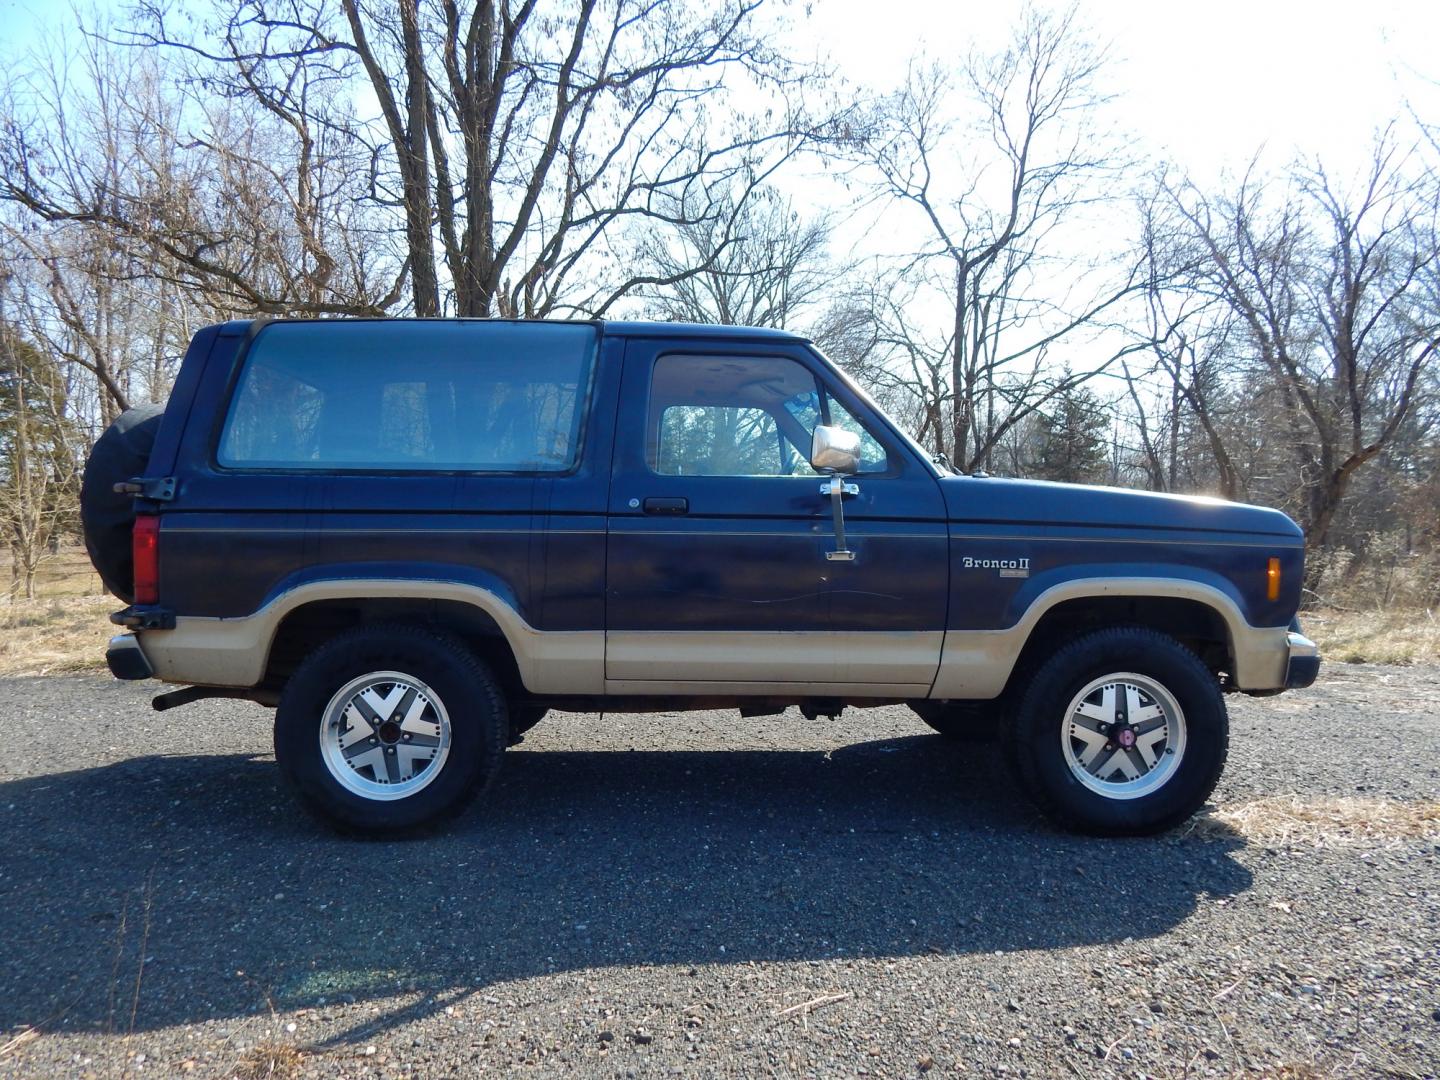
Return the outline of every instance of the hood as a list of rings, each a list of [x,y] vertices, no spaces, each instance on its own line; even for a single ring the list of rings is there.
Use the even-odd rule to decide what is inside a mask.
[[[1124,489],[1042,481],[952,475],[941,480],[950,520],[958,522],[1044,526],[1160,530],[1224,533],[1303,541],[1303,532],[1288,516],[1277,510],[1206,497],[1173,495]]]

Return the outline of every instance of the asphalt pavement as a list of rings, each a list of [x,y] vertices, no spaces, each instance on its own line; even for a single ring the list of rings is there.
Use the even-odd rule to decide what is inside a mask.
[[[784,716],[742,720],[733,712],[599,716],[552,714],[509,754],[497,785],[461,818],[439,833],[383,842],[340,838],[304,815],[282,787],[270,750],[270,712],[248,703],[215,700],[156,714],[147,704],[155,688],[90,677],[0,679],[6,716],[0,729],[0,1077],[467,1077],[484,1074],[615,1076],[1434,1076],[1440,1069],[1440,837],[1259,841],[1211,822],[1155,839],[1095,840],[1056,833],[1016,794],[995,747],[947,744],[901,707],[847,711],[838,722]],[[1214,802],[1227,807],[1272,794],[1429,802],[1440,799],[1440,668],[1328,667],[1316,689],[1261,701],[1234,698],[1231,761]]]

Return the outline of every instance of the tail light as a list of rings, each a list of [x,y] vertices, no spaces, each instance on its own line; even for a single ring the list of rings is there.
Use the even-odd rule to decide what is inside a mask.
[[[158,581],[159,569],[158,542],[160,519],[155,515],[137,515],[132,532],[133,576],[134,603],[138,605],[158,604]]]

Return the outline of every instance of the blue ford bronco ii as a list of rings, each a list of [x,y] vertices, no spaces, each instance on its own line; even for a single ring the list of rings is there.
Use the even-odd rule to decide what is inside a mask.
[[[1314,682],[1320,658],[1295,621],[1302,580],[1303,534],[1282,512],[1212,500],[954,474],[911,440],[804,338],[780,331],[675,324],[429,320],[237,321],[200,330],[191,343],[167,405],[130,410],[95,445],[82,497],[88,549],[109,587],[128,602],[106,656],[116,677],[185,684],[156,698],[157,709],[218,695],[275,706],[275,751],[281,771],[307,805],[342,828],[373,832],[406,828],[453,813],[493,778],[505,749],[553,708],[574,711],[736,708],[749,717],[796,706],[808,716],[903,702],[945,737],[998,737],[1022,787],[1058,825],[1101,834],[1152,833],[1186,820],[1213,791],[1227,754],[1226,691],[1265,695]]]

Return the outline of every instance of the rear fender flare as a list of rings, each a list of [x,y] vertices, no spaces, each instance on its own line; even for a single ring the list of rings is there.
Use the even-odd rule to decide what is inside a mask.
[[[533,694],[592,694],[604,692],[604,631],[540,631],[531,626],[503,595],[472,583],[435,579],[353,578],[311,580],[279,592],[254,613],[240,618],[177,617],[174,630],[146,631],[141,644],[158,677],[170,681],[223,686],[255,686],[263,679],[275,634],[287,616],[304,605],[325,601],[374,599],[441,600],[471,604],[489,616],[500,629],[513,655],[525,688]]]

